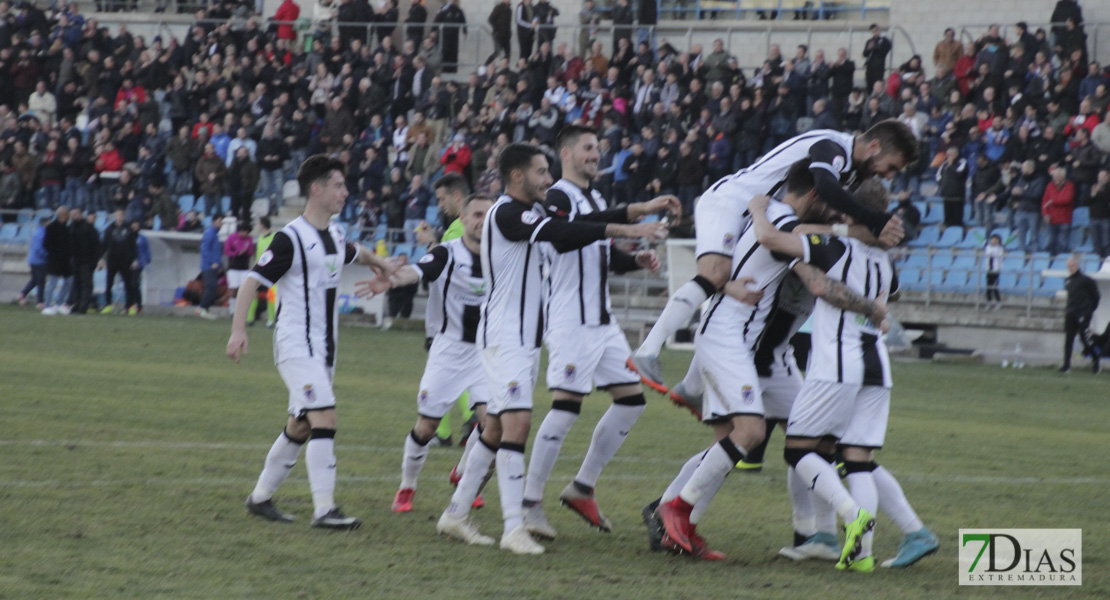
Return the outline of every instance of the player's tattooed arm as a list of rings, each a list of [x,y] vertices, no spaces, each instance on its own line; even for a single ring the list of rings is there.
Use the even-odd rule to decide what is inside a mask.
[[[886,303],[873,301],[866,298],[854,291],[844,283],[829,278],[824,272],[809,264],[798,262],[793,267],[794,271],[812,294],[838,308],[851,312],[867,316],[873,323],[880,324],[886,319]]]

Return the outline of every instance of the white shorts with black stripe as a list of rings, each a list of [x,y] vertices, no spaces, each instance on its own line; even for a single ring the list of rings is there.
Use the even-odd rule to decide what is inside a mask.
[[[463,392],[469,392],[469,405],[471,409],[480,404],[488,404],[489,392],[487,376],[482,364],[478,348],[473,344],[450,340],[447,336],[439,335],[433,341],[417,395],[418,413],[422,416],[434,419],[441,419],[450,411],[456,400]]]
[[[533,395],[539,372],[540,352],[539,348],[515,346],[490,346],[480,350],[481,362],[487,377],[489,393],[486,413],[495,416],[507,411],[533,410]]]
[[[695,340],[696,364],[704,386],[703,422],[713,422],[739,415],[764,416],[765,410],[759,377],[754,364],[754,359],[743,343],[732,343],[723,336],[703,335],[699,333]]]
[[[333,390],[334,367],[327,367],[323,358],[291,358],[276,364],[277,368],[289,391],[288,415],[296,419],[301,419],[309,411],[322,410],[336,407],[336,401]]]
[[[787,426],[787,436],[818,438],[828,436],[836,438],[843,444],[865,447],[879,448],[883,445],[889,413],[890,389],[882,387],[811,379],[806,379],[790,413]]]
[[[711,189],[702,195],[695,206],[695,231],[696,237],[695,254],[697,258],[707,254],[718,254],[731,257],[742,232],[750,219],[746,214],[746,207],[751,198],[738,199],[730,194],[726,195],[723,191],[715,191]]]
[[[599,389],[639,383],[640,379],[627,365],[627,360],[631,354],[631,349],[623,332],[617,324],[595,326],[581,325],[548,330],[545,340],[549,356],[546,380],[548,389],[587,395],[595,385]]]

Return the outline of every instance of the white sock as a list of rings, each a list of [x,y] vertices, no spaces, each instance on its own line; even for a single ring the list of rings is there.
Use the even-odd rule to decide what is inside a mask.
[[[701,304],[707,300],[708,296],[701,285],[692,280],[680,287],[668,301],[661,314],[641,345],[636,351],[636,355],[658,355],[667,339],[692,318]]]
[[[428,452],[427,441],[422,444],[418,443],[411,432],[406,437],[404,443],[402,466],[402,475],[400,489],[416,489],[418,477],[427,457]]]
[[[495,459],[495,451],[478,439],[468,457],[463,474],[449,504],[446,512],[452,515],[466,517]]]
[[[522,498],[536,502],[542,502],[544,487],[556,462],[565,438],[578,417],[578,413],[570,411],[553,408],[547,414],[536,432],[529,463],[527,480]]]
[[[835,535],[837,531],[837,516],[836,512],[830,503],[823,498],[811,492],[810,495],[813,506],[815,531],[821,532],[831,533]]]
[[[795,532],[806,537],[812,536],[817,531],[813,500],[813,494],[798,475],[793,467],[788,467],[787,480],[787,488],[791,500],[793,527]]]
[[[862,508],[866,509],[873,515],[877,513],[879,500],[875,482],[871,472],[856,472],[848,475],[847,480],[851,490],[851,494]],[[862,536],[860,559],[871,555],[873,535],[873,530]]]
[[[708,487],[701,497],[693,506],[690,517],[690,523],[697,524],[700,520],[701,516],[705,513],[709,505],[722,486],[726,479],[724,476],[718,480],[715,486]]]
[[[275,491],[285,480],[295,464],[301,448],[303,444],[292,441],[283,431],[274,442],[266,457],[263,469],[253,491],[250,496],[252,502],[259,503],[270,499]]]
[[[678,496],[691,505],[696,505],[702,497],[716,491],[735,465],[738,460],[729,456],[721,444],[717,443],[710,448]],[[746,451],[738,446],[736,446],[742,456]]]
[[[847,522],[853,521],[857,515],[859,506],[854,498],[842,484],[834,466],[828,463],[816,453],[810,452],[803,457],[795,466],[795,470],[807,487],[813,490],[816,495],[824,499],[832,505],[839,516]]]
[[[695,396],[700,395],[704,393],[704,382],[699,367],[699,363],[696,352],[689,366],[688,370],[681,383],[686,393]]]
[[[313,438],[308,441],[306,451],[306,463],[309,481],[314,503],[314,518],[321,517],[334,508],[334,492],[336,480],[336,459],[334,453],[334,438]]]
[[[522,506],[524,489],[525,465],[524,454],[522,445],[513,445],[509,448],[504,447],[509,444],[502,443],[501,447],[497,452],[495,457],[505,530],[506,534],[523,525],[523,510]]]
[[[663,503],[668,502],[676,498],[689,480],[705,455],[707,451],[701,451],[690,458],[683,466],[676,477],[666,489],[661,499]]]
[[[874,482],[878,493],[880,509],[891,518],[905,535],[922,529],[924,525],[908,502],[900,485],[893,475],[883,467],[879,466],[872,473]]]
[[[472,430],[464,446],[463,452],[456,466],[455,471],[457,477],[461,477],[465,471],[464,471],[468,458],[474,447],[480,443],[478,440],[481,434],[481,428],[476,426]]]
[[[594,487],[602,471],[622,445],[628,433],[645,409],[647,404],[631,405],[613,403],[599,421],[593,433],[592,439],[575,481],[590,487]]]

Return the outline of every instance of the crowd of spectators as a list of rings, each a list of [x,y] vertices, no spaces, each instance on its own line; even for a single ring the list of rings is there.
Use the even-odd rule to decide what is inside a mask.
[[[256,198],[268,199],[269,213],[277,213],[295,165],[312,153],[329,152],[348,165],[349,203],[340,217],[371,232],[380,223],[405,231],[424,220],[433,197],[430,185],[444,173],[459,173],[483,194],[499,192],[494,157],[508,142],[529,141],[550,149],[561,125],[573,122],[593,125],[600,133],[602,156],[597,187],[616,203],[641,201],[659,193],[676,193],[691,215],[693,202],[708,183],[747,164],[796,133],[820,127],[858,132],[887,117],[903,120],[918,134],[926,158],[894,182],[902,200],[916,199],[921,179],[940,176],[941,195],[953,203],[949,225],[965,225],[962,205],[970,201],[975,221],[988,227],[1009,222],[1023,233],[1022,248],[1033,247],[1042,221],[1050,232],[1070,221],[1072,206],[1091,204],[1092,231],[1103,256],[1110,242],[1105,209],[1110,186],[1096,184],[1110,148],[1107,72],[1090,60],[1078,3],[1062,0],[1064,25],[1051,31],[1031,31],[1019,24],[1007,39],[994,27],[974,43],[960,44],[951,29],[935,51],[931,67],[918,55],[888,74],[884,69],[892,45],[876,25],[860,56],[799,46],[788,57],[774,44],[760,68],[746,74],[720,41],[681,49],[633,26],[633,10],[622,0],[611,15],[628,27],[608,44],[597,38],[600,13],[586,0],[579,20],[587,26],[572,48],[554,40],[549,2],[522,2],[513,13],[517,36],[536,33],[531,53],[513,60],[504,30],[486,64],[467,74],[452,75],[456,53],[435,23],[459,24],[462,8],[450,2],[430,21],[422,2],[414,3],[402,27],[393,1],[361,17],[380,21],[367,45],[365,28],[314,31],[310,42],[287,24],[269,23],[251,15],[255,5],[226,2],[200,11],[186,38],[136,36],[122,26],[112,33],[62,1],[52,10],[0,1],[0,77],[13,84],[0,86],[0,200],[2,208],[78,206],[91,210],[124,209],[126,219],[195,231],[203,217],[225,209],[246,218]],[[945,177],[947,156],[963,166],[961,186]],[[337,13],[363,15],[365,0],[343,0]],[[178,197],[193,195],[198,214],[180,215]],[[293,0],[285,0],[277,14],[295,19],[300,10]],[[503,28],[507,3],[496,6],[488,21]],[[1056,251],[1067,251],[1067,234],[1046,241]],[[1055,168],[1066,169],[1064,184],[1049,183]]]

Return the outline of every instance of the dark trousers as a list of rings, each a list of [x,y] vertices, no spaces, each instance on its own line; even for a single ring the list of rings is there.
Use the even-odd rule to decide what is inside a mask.
[[[957,197],[944,197],[943,201],[944,215],[944,224],[947,226],[963,226],[964,199]]]
[[[93,277],[96,266],[95,264],[75,264],[73,285],[69,301],[74,314],[84,314],[92,304],[93,292]]]
[[[31,270],[31,277],[21,292],[23,296],[27,296],[34,288],[36,292],[38,304],[44,304],[46,273],[46,264],[41,265],[29,265]]]
[[[129,307],[135,305],[134,287],[133,276],[130,264],[121,265],[117,264],[109,264],[107,268],[107,273],[105,295],[105,302],[106,306],[112,305],[113,301],[112,291],[117,273],[121,278],[124,284],[125,298],[125,306]]]
[[[484,61],[488,64],[493,62],[500,54],[511,60],[511,35],[503,38],[495,36],[493,37],[495,47],[493,53]]]
[[[1078,336],[1085,351],[1093,355],[1094,349],[1091,338],[1088,331],[1092,315],[1090,314],[1080,314],[1068,313],[1065,317],[1065,332],[1064,365],[1066,367],[1070,366],[1075,338]]]
[[[520,57],[528,59],[531,56],[533,49],[535,35],[534,30],[517,28],[517,31],[519,47],[520,47]]]
[[[387,293],[388,309],[388,317],[393,317],[410,318],[413,310],[413,300],[418,289],[416,284],[389,289]]]
[[[219,269],[205,268],[202,272],[202,277],[204,289],[200,304],[200,308],[205,310],[211,307],[215,303],[220,273]]]
[[[1000,302],[1001,298],[999,288],[1000,272],[988,272],[986,276],[986,299],[988,302],[993,300]]]

